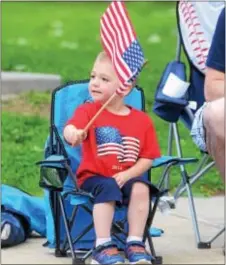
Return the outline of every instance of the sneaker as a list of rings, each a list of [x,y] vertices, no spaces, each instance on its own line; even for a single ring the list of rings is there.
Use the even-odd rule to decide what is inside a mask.
[[[92,255],[92,259],[91,264],[124,264],[125,262],[124,258],[120,255],[118,250],[117,245],[112,242],[108,242],[95,248]]]
[[[145,251],[145,246],[143,242],[135,241],[130,241],[132,242],[128,242],[125,249],[125,253],[126,257],[129,261],[130,264],[151,264],[152,259],[153,259],[151,255],[147,253],[146,249]]]

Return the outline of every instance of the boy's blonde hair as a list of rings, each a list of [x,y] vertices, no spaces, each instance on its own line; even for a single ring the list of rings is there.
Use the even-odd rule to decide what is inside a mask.
[[[106,59],[110,60],[110,59],[106,52],[105,51],[101,51],[101,53],[100,51],[96,58],[96,60],[100,60],[101,61]]]

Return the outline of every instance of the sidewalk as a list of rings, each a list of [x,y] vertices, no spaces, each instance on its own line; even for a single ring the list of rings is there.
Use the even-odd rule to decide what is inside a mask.
[[[163,264],[224,264],[224,257],[222,253],[222,248],[224,240],[224,234],[214,241],[211,249],[197,249],[196,246],[194,234],[188,206],[188,202],[186,198],[179,198],[176,209],[172,211],[170,215],[164,217],[161,213],[157,212],[154,224],[155,227],[163,228],[164,232],[163,236],[158,238],[153,239],[157,254],[163,256]],[[71,258],[56,258],[54,255],[52,250],[42,247],[42,244],[47,240],[38,238],[27,239],[26,243],[7,249],[2,249],[2,264],[71,264]],[[216,234],[223,225],[224,221],[224,197],[214,197],[212,198],[196,198],[195,200],[196,208],[200,222],[199,223],[200,232],[203,242]]]
[[[61,81],[61,76],[54,74],[35,73],[19,72],[3,72],[5,71],[1,72],[1,95],[3,98],[9,98],[10,96],[14,96],[22,92],[34,90],[41,91],[51,90],[54,89],[60,85],[62,80]]]

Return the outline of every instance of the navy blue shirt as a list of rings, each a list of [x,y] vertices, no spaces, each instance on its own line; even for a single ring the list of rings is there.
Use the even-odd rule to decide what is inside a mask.
[[[212,68],[221,72],[225,72],[225,8],[223,8],[218,19],[215,32],[213,37],[211,46],[209,52],[206,65],[210,68]]]

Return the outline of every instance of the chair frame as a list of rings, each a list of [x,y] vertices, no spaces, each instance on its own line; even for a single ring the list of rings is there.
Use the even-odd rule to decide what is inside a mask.
[[[54,118],[55,96],[58,91],[70,85],[86,83],[90,80],[82,80],[80,81],[75,81],[69,82],[55,89],[52,94],[50,124],[49,144],[46,149],[49,148],[48,152],[48,156],[55,155],[60,155],[62,158],[56,161],[51,161],[51,165],[45,160],[36,163],[42,167],[48,167],[59,168],[60,163],[60,168],[64,168],[75,182],[75,189],[71,191],[67,191],[62,196],[61,192],[64,190],[61,188],[48,187],[42,186],[50,191],[50,200],[55,229],[55,256],[60,257],[67,256],[67,251],[70,250],[73,264],[84,264],[86,259],[92,254],[93,249],[90,250],[83,255],[83,251],[75,251],[72,245],[83,237],[93,226],[93,222],[88,225],[75,239],[72,239],[70,232],[71,227],[76,216],[77,210],[79,206],[74,207],[71,217],[66,216],[64,201],[68,195],[80,195],[87,196],[92,202],[92,196],[77,188],[77,184],[70,166],[70,161],[59,133],[54,121],[55,117]],[[165,190],[156,194],[152,208],[152,199],[151,201],[149,210],[149,214],[144,233],[143,241],[148,243],[150,248],[151,254],[154,257],[153,264],[162,264],[162,257],[156,255],[152,238],[149,232],[149,228],[151,227],[160,197],[166,192]],[[63,247],[61,247],[60,236],[60,216],[62,215],[66,233]],[[117,223],[113,223],[113,228],[117,231],[126,235],[122,228]],[[141,92],[143,111],[145,111],[144,106],[145,106],[143,89],[136,87]],[[80,207],[84,208],[88,213],[92,215],[92,210],[85,205],[80,205]],[[176,161],[171,161],[168,165],[169,167],[175,165]],[[112,234],[123,243],[125,243],[116,234]],[[53,166],[55,162],[56,166]]]
[[[196,169],[193,173],[189,175],[186,169],[185,165],[180,165],[180,169],[181,181],[173,195],[173,203],[171,199],[170,204],[171,208],[175,208],[175,203],[180,196],[187,190],[188,197],[189,207],[191,215],[192,221],[197,247],[201,249],[206,248],[211,248],[211,243],[217,239],[225,230],[225,226],[214,236],[205,242],[201,240],[198,221],[192,189],[192,185],[198,180],[215,165],[215,162],[213,161],[208,162],[210,157],[208,153],[200,152],[203,154],[197,165]],[[172,151],[174,140],[175,142],[176,154],[179,158],[183,158],[182,148],[180,141],[180,135],[177,123],[169,123],[168,146],[167,155],[171,156],[173,155]],[[182,34],[179,25],[178,28],[178,35],[175,61],[181,61],[181,48],[183,45],[183,50],[189,63],[189,67],[191,70],[192,64],[186,50],[183,44]],[[168,190],[170,189],[170,177],[168,172],[166,175],[161,177],[158,187],[161,188],[163,187]],[[184,110],[185,114],[189,117],[191,124],[195,116],[194,115],[190,108],[187,106]],[[179,21],[178,6],[179,3],[177,3],[177,21]]]

